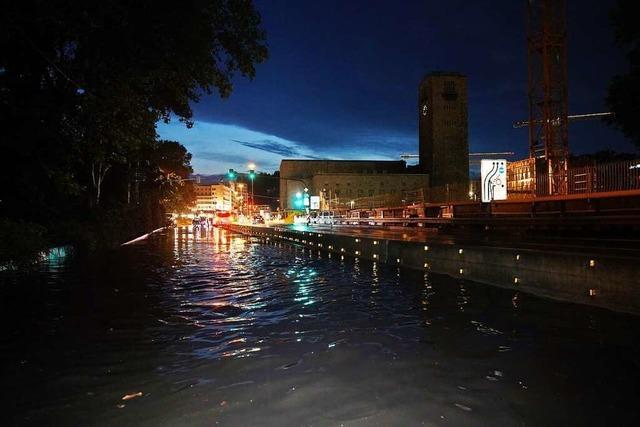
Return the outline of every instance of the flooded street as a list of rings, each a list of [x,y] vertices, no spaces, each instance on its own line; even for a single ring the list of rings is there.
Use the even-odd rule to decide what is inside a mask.
[[[640,418],[636,403],[640,393],[640,318],[595,308],[553,301],[457,279],[348,259],[343,261],[300,247],[264,243],[214,228],[194,234],[182,229],[121,249],[104,259],[46,265],[34,273],[2,276],[0,353],[2,374],[2,410],[5,425],[60,425],[229,426],[416,425],[487,426],[638,425]]]

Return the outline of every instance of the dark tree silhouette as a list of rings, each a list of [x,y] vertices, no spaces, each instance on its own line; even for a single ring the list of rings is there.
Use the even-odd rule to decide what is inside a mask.
[[[259,16],[249,0],[185,0],[169,7],[150,0],[131,1],[117,0],[107,2],[26,0],[19,2],[5,2],[0,19],[0,125],[3,131],[0,176],[0,217],[10,221],[25,221],[42,225],[50,232],[59,231],[61,222],[89,220],[99,210],[113,209],[119,204],[132,205],[131,188],[136,176],[149,173],[163,144],[158,143],[155,128],[157,122],[175,117],[187,126],[192,124],[191,104],[199,101],[202,95],[216,93],[226,98],[232,91],[232,79],[235,74],[253,78],[256,64],[266,59],[267,50]],[[157,199],[147,203],[147,209],[162,209],[160,183],[156,178],[144,181],[142,196]],[[185,153],[174,150],[168,153],[186,159]]]
[[[611,123],[618,128],[640,148],[640,108],[640,29],[637,16],[637,2],[632,0],[618,0],[616,5],[611,14],[612,20],[615,30],[617,44],[626,50],[629,66],[628,73],[615,76],[610,84],[607,99],[608,106],[616,114]]]

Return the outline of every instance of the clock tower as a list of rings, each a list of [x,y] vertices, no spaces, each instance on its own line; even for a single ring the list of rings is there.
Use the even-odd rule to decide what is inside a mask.
[[[466,194],[468,190],[469,174],[467,116],[467,81],[464,75],[452,72],[433,72],[424,77],[419,86],[418,105],[419,127],[419,152],[420,166],[423,172],[429,174],[430,186],[435,190],[446,187],[449,196],[453,190],[455,193]]]

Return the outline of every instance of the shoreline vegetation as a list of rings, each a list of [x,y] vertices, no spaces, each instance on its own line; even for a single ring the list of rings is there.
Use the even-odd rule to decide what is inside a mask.
[[[162,8],[150,0],[142,0],[133,4],[124,0],[117,0],[101,7],[79,1],[64,7],[47,2],[7,4],[0,19],[0,124],[3,130],[0,197],[0,265],[27,266],[46,248],[71,245],[78,254],[111,248],[164,225],[167,212],[182,211],[193,199],[191,155],[180,142],[160,140],[155,129],[158,123],[177,120],[190,128],[193,124],[192,105],[205,95],[231,96],[235,76],[254,78],[256,65],[267,58],[266,37],[258,14],[251,1],[193,2],[174,8]]]
[[[0,271],[12,270],[30,267],[44,260],[61,259],[73,254],[86,254],[112,250],[133,239],[150,231],[162,228],[163,222],[146,220],[139,215],[133,215],[130,210],[112,211],[98,214],[86,222],[71,222],[61,225],[61,229],[51,232],[41,225],[22,221],[10,221],[5,218],[0,218],[0,235],[3,239],[0,243]]]

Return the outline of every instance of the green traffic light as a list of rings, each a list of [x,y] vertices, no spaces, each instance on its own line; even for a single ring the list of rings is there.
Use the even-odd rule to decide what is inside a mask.
[[[253,170],[249,170],[249,174],[248,175],[251,180],[255,179],[256,175],[255,171]]]

